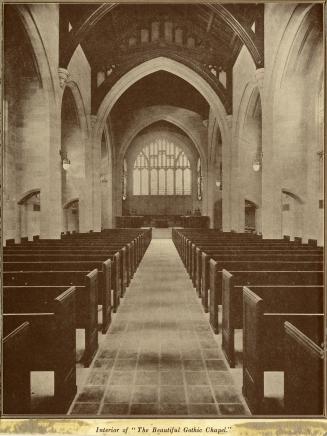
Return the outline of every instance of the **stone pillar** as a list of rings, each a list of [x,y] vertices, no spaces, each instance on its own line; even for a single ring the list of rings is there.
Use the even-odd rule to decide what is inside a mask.
[[[61,139],[60,134],[61,130],[60,115],[60,108],[58,107],[57,118],[50,121],[51,125],[48,143],[48,161],[44,162],[45,170],[45,174],[43,182],[43,186],[41,186],[40,199],[41,208],[40,215],[40,238],[49,239],[59,239],[63,228],[62,217],[62,166],[60,154],[60,149]]]
[[[91,135],[86,139],[85,150],[85,176],[83,185],[80,192],[79,207],[79,222],[80,232],[84,233],[94,229],[93,224],[93,156],[92,137]],[[91,124],[93,129],[96,117],[91,114]]]
[[[256,69],[255,76],[261,97],[262,117],[262,165],[261,169],[262,179],[261,221],[262,234],[264,239],[275,238],[282,238],[281,204],[281,193],[278,179],[280,163],[275,161],[273,140],[275,127],[273,123],[273,106],[269,100],[270,96],[265,87],[264,76],[264,68]]]
[[[19,244],[21,241],[21,207],[20,205],[16,203],[15,205],[16,213],[16,230],[15,239],[15,243]]]
[[[210,228],[214,228],[214,210],[215,194],[214,189],[215,191],[215,170],[214,163],[212,162],[208,162],[208,167],[207,182],[208,190],[207,199],[208,209],[207,213],[210,218]]]
[[[50,108],[49,131],[42,134],[47,137],[44,142],[44,146],[46,149],[44,156],[48,158],[42,163],[44,167],[44,174],[43,181],[40,192],[40,239],[59,239],[63,229],[62,200],[62,166],[60,154],[61,144],[61,108],[59,102],[54,103],[54,99],[52,99],[54,107]],[[67,70],[63,71],[63,69],[59,69],[58,73],[59,77],[59,88],[57,83],[57,90],[63,89],[68,78],[69,74]]]
[[[121,216],[122,214],[122,175],[123,177],[122,170],[122,163],[121,159],[118,159],[118,164],[113,166],[113,181],[114,179],[113,188],[114,195],[115,211],[115,215],[113,216],[113,220],[115,223],[115,216]],[[130,182],[129,187],[132,188],[132,182],[130,179]],[[132,176],[133,172],[129,172],[130,176],[131,178]]]
[[[223,139],[222,148],[222,175],[223,173],[222,182],[223,182],[222,189],[222,225],[223,231],[227,232],[231,230],[231,166],[231,144],[232,126],[233,116],[228,114],[226,118],[228,127],[228,136],[227,141]]]
[[[98,141],[95,137],[93,132],[97,117],[93,115],[91,116],[92,134],[90,145],[92,146],[92,178],[91,176],[92,184],[92,202],[93,230],[97,232],[97,231],[101,231],[101,184],[100,180],[101,158],[101,140]]]

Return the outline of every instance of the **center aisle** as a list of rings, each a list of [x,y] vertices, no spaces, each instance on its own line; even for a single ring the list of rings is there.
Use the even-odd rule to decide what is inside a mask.
[[[232,378],[194,290],[172,241],[167,239],[153,239],[125,295],[109,330],[102,342],[85,384],[77,396],[71,408],[71,415],[100,415],[104,416],[143,415],[215,416],[220,415],[243,415],[247,413],[240,395],[235,388]]]

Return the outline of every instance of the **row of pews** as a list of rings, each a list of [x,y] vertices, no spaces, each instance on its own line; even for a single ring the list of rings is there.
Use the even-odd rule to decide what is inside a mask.
[[[221,328],[223,352],[231,368],[235,367],[235,329],[243,329],[243,348],[242,352],[243,372],[243,393],[252,414],[268,414],[265,404],[264,381],[265,371],[284,371],[284,403],[282,413],[290,415],[322,415],[324,400],[324,323],[323,250],[311,239],[308,244],[302,244],[301,240],[291,241],[287,238],[278,240],[262,239],[260,235],[220,232],[213,229],[173,229],[173,241],[187,270],[205,311],[209,313],[209,320],[214,333],[219,334]],[[222,320],[218,322],[219,306],[221,306]]]
[[[85,341],[82,362],[85,367],[89,366],[98,349],[98,331],[106,332],[110,326],[112,312],[116,312],[128,286],[152,238],[151,229],[113,229],[100,232],[67,235],[59,240],[38,239],[31,242],[27,241],[19,244],[10,244],[3,249],[3,413],[8,414],[31,414],[31,394],[30,375],[32,371],[54,371],[54,396],[44,413],[63,414],[67,412],[76,392],[76,329],[83,329],[85,333]]]

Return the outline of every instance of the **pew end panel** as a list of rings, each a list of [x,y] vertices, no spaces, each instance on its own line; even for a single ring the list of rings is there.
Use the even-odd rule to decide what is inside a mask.
[[[209,310],[208,303],[208,295],[210,283],[210,276],[209,263],[210,257],[204,252],[202,252],[202,272],[201,289],[201,293],[200,295],[203,308],[206,314]]]
[[[54,396],[50,406],[51,408],[50,413],[59,414],[65,414],[77,392],[76,379],[76,368],[75,364],[76,350],[75,309],[75,296],[76,290],[73,285],[55,298],[49,308],[49,312],[11,313],[4,313],[4,321],[17,322],[29,322],[30,326],[30,331],[27,351],[24,357],[25,364],[30,371],[54,371]]]
[[[285,414],[290,415],[310,415],[321,416],[324,412],[324,349],[322,348],[323,332],[323,316],[315,319],[308,320],[311,325],[303,329],[308,335],[289,322],[284,322],[285,336],[285,363],[284,386],[284,400]],[[319,339],[317,334],[320,330],[320,337]]]
[[[30,322],[16,322],[12,323],[9,318],[8,323],[3,321],[3,332],[4,336],[3,341],[3,413],[8,415],[15,414],[29,414],[31,409],[31,399],[30,394],[31,390],[30,377],[30,369],[25,357],[28,352],[30,331],[29,330]]]
[[[103,264],[103,277],[104,283],[102,287],[102,332],[104,335],[107,331],[111,323],[111,273],[111,263],[112,265],[111,259],[107,259]]]
[[[243,291],[243,316],[244,328],[249,334],[243,336],[243,383],[242,392],[250,409],[260,414],[262,411],[262,407],[264,396],[264,372],[262,366],[262,353],[259,351],[263,349],[262,337],[259,333],[262,329],[263,300],[248,288],[244,286]]]
[[[285,346],[284,323],[288,321],[302,327],[313,322],[312,329],[319,332],[318,324],[314,321],[318,317],[323,318],[321,300],[323,293],[323,287],[291,287],[283,286],[274,293],[268,293],[269,287],[256,289],[259,295],[247,287],[243,287],[243,315],[244,319],[243,340],[243,393],[252,412],[256,414],[264,413],[262,406],[264,399],[263,383],[265,371],[276,371],[285,372],[286,362],[284,358],[286,350]],[[316,309],[321,310],[318,314],[311,311]],[[311,302],[310,297],[310,290],[314,296]]]
[[[216,264],[215,260],[211,259],[205,263],[208,265],[209,273],[209,286],[208,284],[210,297],[209,312],[209,321],[212,328],[215,334],[219,333],[218,310],[218,296],[216,291],[218,286],[217,282],[221,274],[217,274]]]
[[[87,305],[90,309],[87,313],[87,323],[85,331],[85,352],[83,358],[85,368],[89,366],[98,349],[98,270],[94,269],[86,275],[85,280],[85,286],[88,291],[86,295],[88,300]]]
[[[200,248],[198,247],[196,247],[196,279],[195,277],[196,283],[195,282],[196,287],[196,291],[198,296],[202,295],[201,294],[201,285],[202,265],[202,252]]]
[[[55,381],[54,388],[55,397],[54,402],[55,410],[62,410],[66,413],[77,392],[76,377],[76,333],[75,326],[76,288],[72,286],[55,299],[55,311],[57,320],[54,335],[56,339],[55,343],[57,352],[56,353]]]
[[[120,251],[121,253],[121,268],[120,270],[121,274],[120,278],[121,286],[121,293],[120,297],[123,298],[125,294],[127,285],[127,273],[126,275],[127,267],[127,250],[125,245],[124,247],[122,247]]]
[[[235,368],[235,357],[234,334],[234,330],[238,327],[234,320],[239,319],[240,315],[236,309],[235,304],[233,304],[234,290],[234,276],[227,270],[223,269],[221,274],[222,278],[222,349],[225,356],[231,368]],[[216,265],[215,270],[216,272]]]
[[[121,289],[121,275],[120,271],[121,267],[121,256],[120,252],[116,252],[114,255],[114,261],[112,267],[112,305],[113,311],[115,314],[117,310],[120,303]]]

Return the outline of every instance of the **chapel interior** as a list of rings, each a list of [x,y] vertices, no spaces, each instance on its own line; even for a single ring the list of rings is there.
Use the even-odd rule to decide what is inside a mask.
[[[3,416],[170,417],[323,416],[324,412],[324,177],[324,45],[323,3],[202,3],[5,3],[3,9],[3,116],[2,193],[3,399]]]

